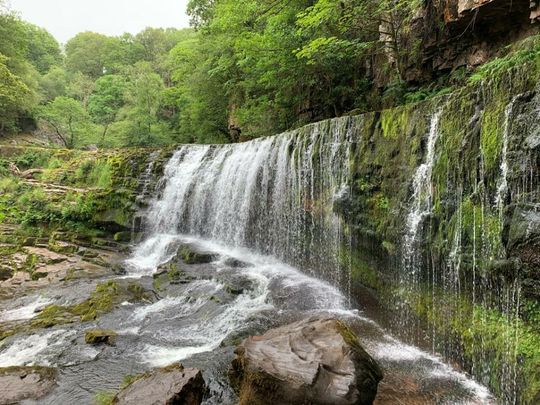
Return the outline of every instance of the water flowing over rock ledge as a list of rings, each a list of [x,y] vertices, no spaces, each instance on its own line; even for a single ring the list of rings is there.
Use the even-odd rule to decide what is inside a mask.
[[[538,117],[540,98],[536,73],[516,69],[489,82],[475,84],[446,97],[399,108],[325,121],[277,136],[236,145],[200,145],[150,153],[142,150],[89,153],[8,148],[0,150],[3,160],[21,165],[21,169],[45,168],[30,185],[26,179],[11,179],[0,199],[2,214],[11,225],[49,223],[51,235],[30,242],[56,250],[64,243],[87,244],[90,250],[110,240],[92,232],[98,231],[119,240],[143,238],[128,264],[143,277],[166,265],[150,284],[160,295],[179,289],[178,295],[137,308],[137,319],[166,330],[156,313],[164,316],[174,311],[227,310],[220,322],[202,327],[218,326],[217,333],[232,339],[231,326],[240,328],[249,317],[251,308],[270,310],[270,305],[303,311],[326,309],[336,311],[357,307],[408,341],[430,347],[448,361],[457,362],[493,391],[504,403],[538,403],[540,346],[538,293],[540,280],[539,245],[540,124]],[[180,232],[219,241],[230,246],[216,251],[227,259],[213,263],[184,263],[184,255],[178,252],[179,242]],[[168,365],[167,359],[219,349],[221,340],[210,334],[195,345],[172,350],[145,341],[148,357]],[[232,250],[246,247],[276,258],[326,282],[307,281],[284,264],[257,259],[254,266],[250,255],[230,256]],[[17,243],[6,248],[10,257],[17,254],[29,236],[11,230],[5,241],[15,232]],[[78,229],[54,229],[65,226],[66,217],[72,224],[81,224],[93,230],[82,241]],[[142,327],[127,323],[117,342],[124,349],[132,329]],[[30,201],[42,201],[40,191],[54,196],[53,204],[24,206]],[[38,338],[71,337],[65,330],[55,330]],[[236,271],[250,276],[250,283],[235,283]],[[416,355],[401,346],[393,351],[414,360]],[[56,209],[68,201],[69,213]],[[115,301],[114,311],[128,311]],[[46,219],[34,214],[46,208]],[[181,267],[169,267],[174,256]],[[106,322],[119,321],[114,312]],[[293,292],[310,291],[295,299]],[[222,274],[214,280],[216,266]],[[378,309],[373,302],[379,302],[386,311]],[[206,250],[216,253],[214,244]]]
[[[162,237],[180,232],[220,241],[232,246],[245,246],[277,257],[340,288],[352,302],[367,304],[370,300],[367,286],[396,317],[385,323],[407,339],[419,343],[426,340],[448,360],[459,362],[481,381],[489,385],[503,401],[511,403],[533,403],[537,397],[540,378],[537,367],[540,356],[537,324],[538,314],[538,231],[535,219],[538,213],[540,152],[536,140],[539,124],[537,115],[540,98],[535,77],[517,69],[444,97],[395,109],[324,121],[284,134],[236,145],[182,146],[165,167],[165,183],[149,210],[145,229],[151,235],[135,254],[135,261],[146,262],[148,270],[157,267],[166,255],[168,242]],[[427,339],[420,331],[429,330]]]

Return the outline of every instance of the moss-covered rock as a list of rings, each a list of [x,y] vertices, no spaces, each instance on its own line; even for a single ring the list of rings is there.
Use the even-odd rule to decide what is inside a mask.
[[[96,329],[92,329],[85,332],[85,343],[93,345],[106,344],[112,346],[116,345],[117,333],[112,330]]]
[[[46,328],[61,324],[72,323],[77,321],[84,322],[92,321],[100,316],[113,310],[114,307],[125,301],[146,302],[152,302],[156,299],[152,292],[146,290],[139,284],[122,280],[123,281],[110,281],[105,283],[99,284],[89,298],[79,303],[72,306],[66,306],[50,305],[43,309],[31,322],[31,328]]]
[[[179,247],[177,256],[185,263],[190,265],[197,264],[205,264],[213,262],[217,260],[220,257],[214,253],[205,252],[198,249],[191,245],[185,244]]]

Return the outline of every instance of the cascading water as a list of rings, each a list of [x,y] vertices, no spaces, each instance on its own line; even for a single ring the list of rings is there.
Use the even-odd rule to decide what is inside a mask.
[[[439,137],[439,124],[441,111],[437,111],[431,118],[427,146],[427,150],[424,163],[419,166],[413,178],[413,192],[406,224],[406,231],[403,246],[403,251],[404,267],[407,271],[405,276],[414,279],[418,273],[420,265],[418,255],[418,233],[424,220],[432,212],[432,201],[433,197],[432,184],[432,172],[435,160],[435,149],[437,141]]]
[[[148,274],[174,256],[179,242],[189,240],[225,255],[231,255],[256,264],[242,272],[258,280],[260,291],[255,297],[244,296],[233,303],[224,315],[185,333],[191,337],[176,348],[150,345],[143,350],[144,356],[158,365],[217,348],[224,336],[243,326],[252,314],[270,309],[264,305],[282,303],[299,311],[327,311],[351,317],[347,301],[334,287],[350,293],[350,268],[340,260],[342,250],[351,248],[348,231],[341,218],[335,211],[335,203],[350,197],[352,180],[349,166],[356,136],[361,136],[361,118],[347,117],[316,124],[278,136],[236,145],[183,146],[174,155],[165,168],[163,189],[149,207],[146,223],[147,239],[138,246],[129,262],[137,274]],[[365,342],[383,362],[398,363],[431,364],[428,379],[456,380],[458,373],[434,364],[437,359],[385,335]],[[418,171],[415,184],[414,210],[409,219],[410,231],[409,239],[412,250],[422,220],[431,210],[430,184],[440,113],[435,113],[431,123],[426,162]],[[485,389],[461,379],[465,391],[473,390],[477,403],[490,403],[491,398]],[[306,273],[322,278],[334,286],[304,275],[280,261],[302,269]],[[256,250],[259,254],[241,253],[245,248]]]
[[[518,95],[507,105],[505,109],[503,132],[502,130],[503,140],[501,156],[500,175],[500,179],[498,183],[496,199],[495,202],[498,209],[500,218],[502,219],[503,212],[505,205],[505,201],[508,191],[508,180],[509,166],[508,159],[509,137],[511,129],[511,121],[515,103],[522,96]]]
[[[131,262],[150,270],[167,259],[168,245],[171,241],[171,235],[182,233],[219,241],[230,246],[252,248],[264,254],[270,254],[313,274],[321,275],[334,284],[346,283],[347,274],[333,269],[339,268],[338,255],[342,240],[341,220],[333,211],[334,200],[347,190],[349,182],[349,158],[355,122],[354,118],[343,118],[317,124],[276,137],[262,139],[238,145],[206,146],[184,146],[176,152],[165,168],[166,183],[161,195],[152,202],[147,214],[146,229],[149,237],[136,252]]]

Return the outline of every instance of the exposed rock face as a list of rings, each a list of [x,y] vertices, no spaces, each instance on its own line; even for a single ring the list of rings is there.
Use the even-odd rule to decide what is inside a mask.
[[[507,245],[508,252],[511,257],[518,258],[520,264],[523,282],[524,293],[528,296],[540,299],[540,204],[519,204],[513,210],[513,214],[509,220],[508,228]]]
[[[371,404],[374,400],[382,373],[375,361],[360,346],[354,333],[340,321],[333,319],[320,319],[312,318],[272,330],[261,336],[251,337],[245,340],[236,350],[237,357],[233,362],[230,374],[232,384],[239,393],[241,404]]]
[[[0,405],[14,404],[27,399],[32,399],[36,400],[48,394],[55,387],[56,369],[41,367],[10,367],[0,369]]]
[[[199,405],[202,401],[206,391],[205,383],[201,371],[196,369],[184,369],[180,364],[169,367],[155,370],[145,375],[141,378],[132,383],[115,396],[112,404],[133,405],[131,404],[144,405]]]
[[[405,80],[414,83],[428,82],[441,73],[451,71],[461,67],[470,68],[483,64],[503,50],[506,45],[538,31],[536,26],[531,25],[538,17],[540,8],[528,0],[434,0],[426,3],[411,24],[410,34],[402,45],[418,42],[422,44],[419,52],[405,63],[403,74]]]

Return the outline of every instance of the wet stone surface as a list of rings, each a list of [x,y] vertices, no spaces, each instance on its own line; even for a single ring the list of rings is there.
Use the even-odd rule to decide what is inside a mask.
[[[52,392],[37,401],[27,400],[24,404],[93,403],[96,395],[102,393],[117,394],[127,375],[137,375],[182,361],[184,367],[201,369],[208,389],[203,404],[235,404],[239,399],[230,386],[228,371],[235,356],[234,349],[248,336],[261,335],[270,329],[316,315],[336,317],[345,321],[360,338],[360,343],[381,366],[385,376],[379,387],[377,404],[392,404],[413,397],[423,404],[442,403],[456,398],[474,403],[491,403],[489,393],[464,375],[419,349],[405,345],[389,335],[380,327],[349,306],[344,296],[335,288],[274,259],[243,250],[237,250],[190,238],[178,237],[172,244],[178,246],[187,243],[200,247],[201,251],[213,253],[212,263],[188,264],[178,258],[155,264],[154,270],[136,269],[129,261],[125,266],[127,274],[115,275],[112,265],[100,278],[78,278],[25,290],[25,295],[0,302],[0,326],[29,325],[50,305],[62,305],[70,308],[88,300],[100,285],[115,285],[111,307],[93,319],[54,325],[48,329],[28,328],[6,338],[0,345],[0,367],[32,365],[52,366],[59,370],[57,385]],[[95,330],[112,330],[116,334],[114,346],[106,344],[90,345],[85,342],[86,331]],[[153,291],[151,299],[139,299],[138,293]],[[126,296],[122,291],[130,285],[139,285]],[[406,389],[396,391],[395,383],[403,384]],[[159,267],[158,274],[152,274]]]

